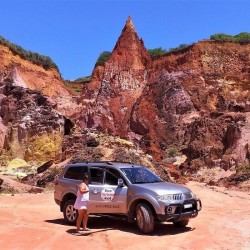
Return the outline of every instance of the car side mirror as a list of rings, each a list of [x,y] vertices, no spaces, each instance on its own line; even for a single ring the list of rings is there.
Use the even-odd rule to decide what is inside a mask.
[[[119,178],[118,181],[118,187],[123,187],[124,186],[124,182],[123,179]]]

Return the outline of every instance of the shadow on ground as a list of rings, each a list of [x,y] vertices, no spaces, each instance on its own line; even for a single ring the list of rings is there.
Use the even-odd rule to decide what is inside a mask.
[[[91,215],[88,222],[88,226],[91,230],[90,232],[86,232],[76,233],[76,231],[74,227],[73,229],[74,225],[70,225],[66,224],[65,223],[63,219],[47,220],[45,222],[57,224],[64,225],[68,227],[70,226],[71,228],[67,230],[67,234],[68,233],[76,235],[81,235],[86,236],[95,233],[112,230],[118,230],[135,234],[139,235],[143,235],[138,230],[135,223],[133,224],[128,223],[125,219],[119,217],[107,216],[97,216]],[[171,223],[156,223],[155,226],[154,232],[148,235],[157,236],[161,236],[181,234],[195,230],[195,228],[188,227],[188,226],[183,228],[179,228],[175,226]]]

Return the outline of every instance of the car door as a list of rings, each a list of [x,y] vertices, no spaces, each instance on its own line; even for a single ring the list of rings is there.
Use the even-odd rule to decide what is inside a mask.
[[[108,213],[125,214],[127,211],[127,186],[119,187],[118,184],[118,179],[122,177],[120,173],[117,170],[109,168],[102,168],[90,167],[90,175],[91,181],[89,185],[90,191],[90,196],[89,213]]]

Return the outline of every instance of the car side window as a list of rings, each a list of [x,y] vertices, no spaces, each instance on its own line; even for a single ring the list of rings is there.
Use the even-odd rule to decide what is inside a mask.
[[[87,167],[79,166],[71,166],[73,167],[69,167],[64,175],[64,178],[77,180],[81,180],[83,175],[83,172],[87,172]]]
[[[95,168],[90,168],[90,183],[93,184],[102,185],[103,183],[104,177],[104,173],[105,169]]]
[[[117,171],[113,169],[110,169],[106,171],[105,185],[106,184],[111,185],[116,185],[117,187],[118,183],[118,179],[121,178],[123,179],[120,173]]]

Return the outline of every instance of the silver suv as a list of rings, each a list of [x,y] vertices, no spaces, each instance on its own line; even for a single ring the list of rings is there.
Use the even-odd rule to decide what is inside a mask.
[[[156,221],[163,221],[172,222],[175,226],[184,227],[188,224],[189,219],[196,217],[202,206],[200,200],[186,187],[176,184],[164,181],[145,167],[129,163],[107,162],[82,162],[78,163],[68,164],[55,182],[54,198],[64,216],[66,222],[72,224],[76,222],[77,212],[73,207],[76,197],[77,189],[77,185],[82,182],[82,178],[83,174],[87,173],[89,177],[90,200],[89,209],[89,214],[105,214],[122,215],[126,216],[129,222],[135,222],[142,233],[152,233]]]

